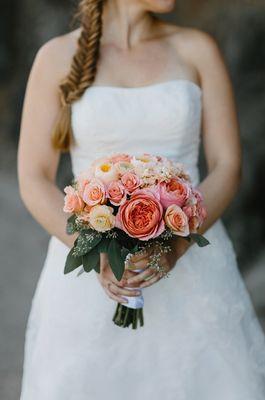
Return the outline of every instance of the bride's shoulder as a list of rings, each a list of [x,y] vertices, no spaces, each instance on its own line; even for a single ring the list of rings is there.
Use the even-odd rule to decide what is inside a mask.
[[[51,39],[45,43],[40,47],[36,53],[33,65],[34,69],[46,70],[46,72],[50,72],[59,77],[64,77],[69,71],[69,70],[74,53],[75,54],[77,47],[77,43],[79,35],[79,28],[66,34],[55,37]]]
[[[176,52],[192,62],[196,65],[205,65],[210,61],[214,63],[219,61],[222,57],[222,53],[220,49],[219,45],[216,39],[209,33],[199,29],[188,27],[182,27],[171,24],[167,24],[170,34],[168,35],[168,39],[173,48],[177,51]]]

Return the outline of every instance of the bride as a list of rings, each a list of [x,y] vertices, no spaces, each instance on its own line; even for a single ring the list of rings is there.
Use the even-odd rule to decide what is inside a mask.
[[[238,269],[234,249],[220,218],[237,191],[241,172],[241,154],[237,119],[231,83],[221,54],[214,40],[207,34],[197,30],[166,24],[152,14],[173,11],[175,0],[82,0],[79,7],[80,29],[50,40],[37,53],[28,82],[23,111],[18,159],[20,191],[23,201],[34,217],[51,235],[46,260],[33,298],[26,331],[21,400],[101,400],[105,399],[200,400],[261,400],[265,398],[265,349],[264,336]],[[173,250],[161,261],[169,273],[169,278],[163,279],[147,267],[149,254],[135,256],[131,261],[145,271],[137,274],[127,271],[120,282],[115,279],[105,253],[101,254],[100,273],[63,275],[65,258],[76,237],[65,234],[66,216],[63,212],[63,194],[56,185],[56,174],[60,152],[70,150],[74,177],[86,169],[93,159],[115,153],[141,154],[145,152],[165,156],[183,163],[189,172],[193,183],[203,194],[209,215],[201,230],[211,243],[202,250],[180,239],[175,240]],[[123,329],[113,324],[111,317],[118,302],[126,302],[125,296],[137,296],[139,287],[144,288],[146,321],[144,327],[136,330]],[[197,161],[201,139],[209,171],[206,178],[200,182]]]

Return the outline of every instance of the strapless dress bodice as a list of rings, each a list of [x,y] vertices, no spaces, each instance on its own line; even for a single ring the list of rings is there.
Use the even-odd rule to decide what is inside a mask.
[[[75,142],[70,151],[72,163],[73,174],[76,176],[86,169],[94,159],[116,153],[142,154],[144,152],[164,156],[184,164],[192,179],[193,183],[198,183],[199,178],[197,166],[200,140],[201,122],[201,98],[202,92],[199,86],[191,81],[178,79],[141,87],[129,88],[106,86],[93,86],[87,89],[81,98],[72,104],[72,125]]]

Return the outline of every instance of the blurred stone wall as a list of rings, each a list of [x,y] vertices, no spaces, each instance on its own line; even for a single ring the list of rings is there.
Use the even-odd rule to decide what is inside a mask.
[[[194,26],[209,32],[214,35],[223,51],[234,84],[239,114],[244,154],[244,175],[240,192],[224,217],[235,244],[241,267],[246,267],[255,261],[261,252],[265,236],[264,218],[265,210],[265,192],[260,187],[265,180],[265,163],[264,158],[265,142],[264,137],[265,113],[265,0],[210,1],[206,0],[187,0],[183,2],[177,1],[176,11],[168,19],[187,26]],[[33,58],[38,48],[48,39],[69,30],[70,16],[75,7],[75,1],[65,0],[4,0],[0,17],[0,159],[0,167],[9,168],[9,164],[14,165],[15,156],[14,152],[18,136],[20,115],[26,81]]]

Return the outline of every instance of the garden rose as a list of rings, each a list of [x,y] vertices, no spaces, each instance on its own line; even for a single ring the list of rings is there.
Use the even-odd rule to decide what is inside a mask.
[[[185,183],[179,179],[175,178],[171,178],[168,182],[162,182],[160,185],[160,194],[161,202],[164,208],[166,208],[170,206],[171,205],[175,204],[181,207],[185,204],[190,195],[191,191],[190,187]]]
[[[89,222],[91,227],[100,232],[104,232],[112,229],[115,225],[115,217],[113,214],[113,208],[106,205],[97,205],[93,207],[92,207],[89,214]]]
[[[117,181],[113,181],[108,185],[107,192],[107,196],[112,204],[118,206],[122,204],[126,201],[126,192],[124,187],[121,182]]]
[[[184,237],[189,235],[189,229],[188,218],[186,214],[184,212],[178,205],[174,204],[171,204],[167,209],[165,215],[165,222],[168,227],[174,232],[172,233]]]
[[[103,204],[105,201],[105,187],[103,183],[98,179],[94,179],[88,183],[84,188],[83,192],[83,196],[82,196],[85,203],[89,206],[93,206],[97,204]]]
[[[140,186],[141,182],[137,175],[131,172],[127,172],[121,177],[121,181],[124,187],[128,193],[132,193]]]
[[[83,201],[76,190],[71,186],[66,186],[68,187],[65,187],[64,191],[66,195],[64,199],[64,206],[63,211],[67,213],[78,213],[82,211],[84,207],[84,203]]]
[[[156,197],[150,190],[138,190],[137,193],[132,195],[131,199],[127,201],[122,205],[120,207],[116,216],[116,227],[124,230],[129,236],[137,238],[140,240],[147,240],[159,236],[164,231],[165,227],[163,219],[163,209]]]

